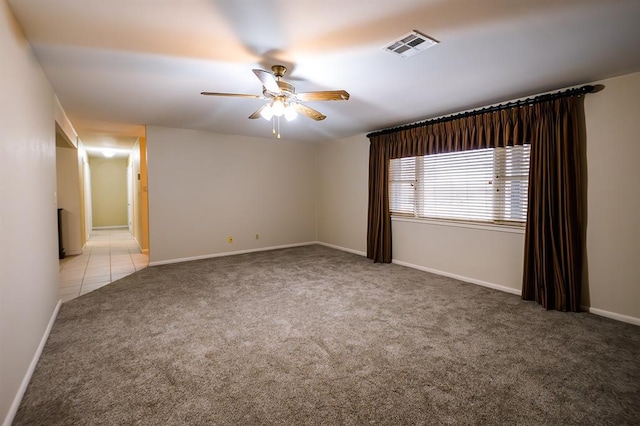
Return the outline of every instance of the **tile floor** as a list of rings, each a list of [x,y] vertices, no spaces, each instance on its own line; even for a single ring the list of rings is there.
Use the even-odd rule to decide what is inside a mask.
[[[136,242],[127,228],[107,229],[93,230],[85,246],[81,255],[68,256],[60,261],[59,277],[60,299],[65,302],[87,293],[133,273],[148,266],[148,255],[142,254]]]

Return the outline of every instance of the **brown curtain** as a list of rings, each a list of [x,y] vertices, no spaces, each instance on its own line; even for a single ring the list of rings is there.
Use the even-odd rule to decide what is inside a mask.
[[[536,300],[548,309],[575,310],[579,308],[582,261],[583,202],[581,177],[578,105],[583,96],[567,96],[458,118],[454,117],[442,121],[428,122],[415,127],[400,128],[396,131],[370,134],[369,201],[367,248],[367,256],[375,262],[389,263],[392,259],[392,235],[388,188],[388,164],[390,159],[458,151],[528,144],[532,144],[528,213],[522,298],[529,300]]]
[[[368,228],[367,239],[367,256],[375,262],[390,263],[392,259],[391,235],[391,221],[389,209],[388,180],[389,159],[476,149],[521,145],[530,139],[531,108],[515,107],[441,122],[436,122],[418,127],[402,129],[395,132],[370,136]]]
[[[581,160],[582,156],[582,142],[579,136],[579,122],[583,98],[572,96],[533,106],[536,114],[535,133],[531,149],[528,212],[525,240],[525,253],[522,298],[526,300],[535,300],[545,308],[566,311],[579,311],[582,279],[584,216],[585,218]]]
[[[374,260],[374,262],[390,263],[392,259],[391,234],[391,221],[389,209],[388,178],[388,167],[389,163],[388,144],[382,139],[372,139],[370,143],[369,176],[367,248],[367,257]]]

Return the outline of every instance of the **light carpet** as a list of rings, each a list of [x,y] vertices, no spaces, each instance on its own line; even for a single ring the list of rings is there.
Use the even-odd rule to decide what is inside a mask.
[[[147,268],[63,305],[19,409],[14,425],[105,425],[328,424],[522,424],[617,424],[640,424],[640,327],[588,314],[549,311],[513,295],[392,264],[375,264],[365,258],[320,246],[308,246]]]

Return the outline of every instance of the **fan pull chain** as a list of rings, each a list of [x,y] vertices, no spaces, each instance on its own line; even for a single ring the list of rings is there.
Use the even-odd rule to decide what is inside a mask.
[[[281,136],[280,133],[280,118],[279,116],[275,118],[277,118],[277,137],[279,140]]]

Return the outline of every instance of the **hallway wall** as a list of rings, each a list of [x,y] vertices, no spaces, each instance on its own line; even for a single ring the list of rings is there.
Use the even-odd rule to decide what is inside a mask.
[[[54,109],[56,104],[54,92],[6,3],[2,0],[0,4],[0,49],[2,53],[0,111],[2,119],[2,137],[0,143],[0,256],[0,421],[9,425],[16,410],[58,307],[58,268],[55,127]]]
[[[80,174],[78,168],[78,149],[72,148],[56,147],[57,192],[58,208],[62,208],[62,225],[63,243],[65,251],[67,255],[74,255],[81,254],[82,250],[81,231],[81,223],[83,219],[81,212]]]
[[[136,142],[130,152],[128,159],[129,166],[132,167],[133,175],[132,183],[133,197],[133,235],[143,253],[148,253],[148,212],[146,164],[146,138],[140,137]]]
[[[91,183],[93,227],[103,227],[128,226],[127,199],[127,158],[109,158],[89,157],[89,163],[91,171]]]

